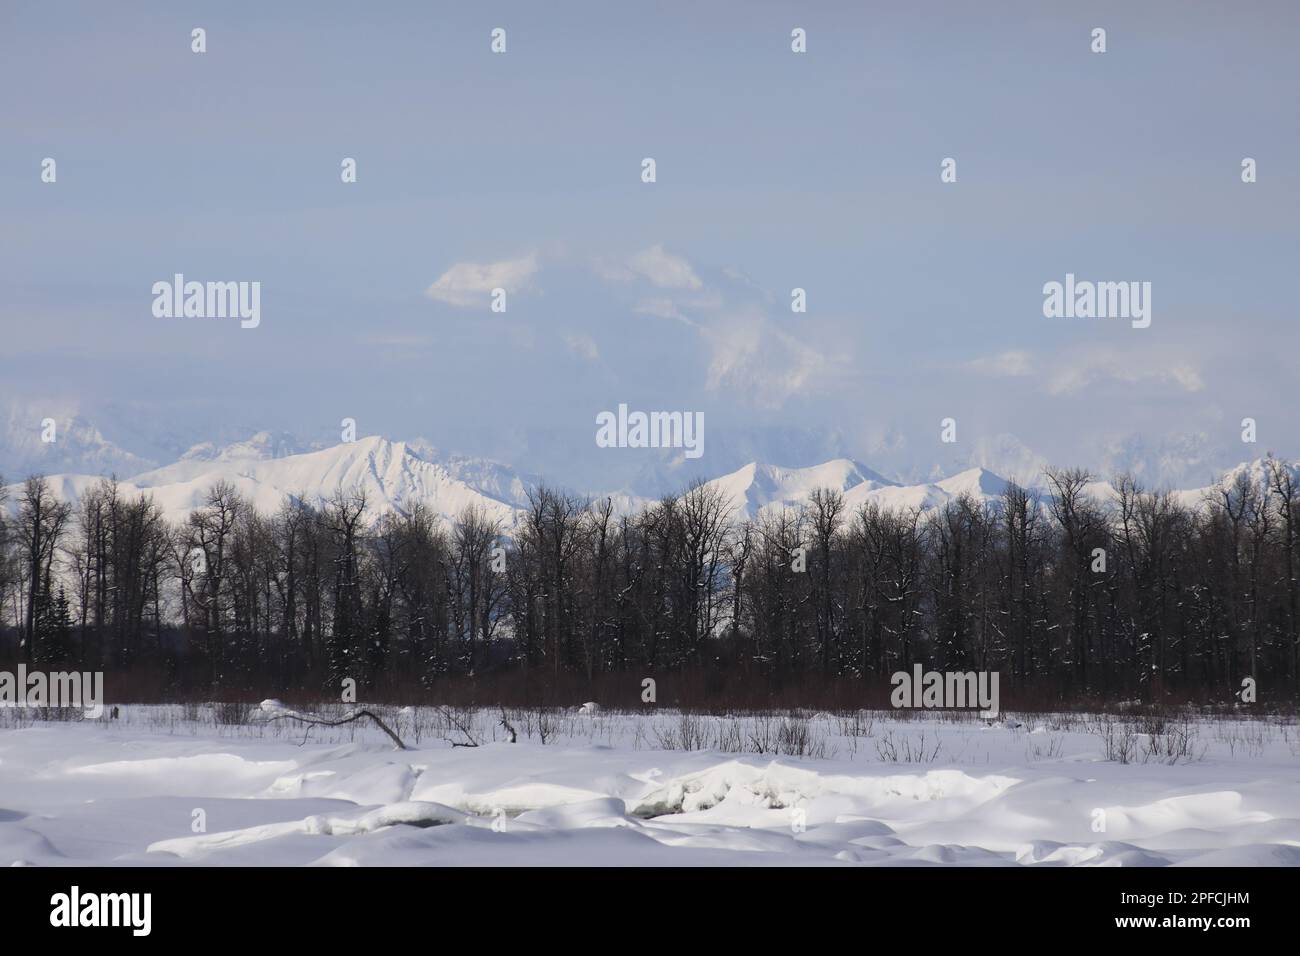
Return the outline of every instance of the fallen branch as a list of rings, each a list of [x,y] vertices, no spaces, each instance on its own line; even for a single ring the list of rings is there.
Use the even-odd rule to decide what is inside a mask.
[[[333,727],[353,722],[365,717],[373,721],[379,728],[385,732],[399,750],[409,749],[389,726],[371,711],[365,709],[354,711],[339,719],[329,719],[318,716],[283,709],[267,705],[272,702],[264,702],[261,709],[270,715],[264,719],[269,722],[281,719],[292,719],[309,725]]]
[[[461,733],[468,742],[457,742],[444,737],[454,747],[478,747],[479,743],[460,719],[455,716],[448,707],[440,707],[439,710],[448,724]]]

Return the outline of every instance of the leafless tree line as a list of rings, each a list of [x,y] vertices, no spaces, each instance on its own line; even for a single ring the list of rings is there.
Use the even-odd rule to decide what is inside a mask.
[[[1269,458],[1261,481],[1244,472],[1195,508],[1121,475],[1112,501],[1099,500],[1083,470],[1052,470],[1042,497],[1012,484],[995,502],[962,496],[932,510],[849,507],[839,491],[818,490],[802,505],[735,522],[731,503],[713,486],[699,483],[633,514],[550,488],[536,488],[512,529],[471,508],[450,524],[421,505],[376,517],[362,493],[342,489],[318,507],[291,495],[274,514],[259,513],[229,484],[217,483],[183,525],[171,526],[148,495],[127,495],[110,479],[86,491],[73,509],[40,476],[23,483],[0,529],[0,605],[11,657],[37,663],[123,671],[148,666],[208,690],[263,684],[282,689],[322,689],[350,677],[362,688],[384,681],[429,684],[445,676],[521,672],[537,679],[627,673],[641,677],[693,670],[753,682],[779,683],[797,675],[877,681],[910,667],[998,670],[1011,685],[1040,687],[1064,699],[1158,699],[1175,692],[1227,698],[1252,677],[1264,693],[1295,698],[1300,685],[1296,564],[1300,496],[1294,470]]]

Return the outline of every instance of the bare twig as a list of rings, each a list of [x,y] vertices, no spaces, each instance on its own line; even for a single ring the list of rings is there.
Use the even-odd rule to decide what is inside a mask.
[[[296,720],[306,724],[333,727],[353,722],[364,717],[368,718],[381,728],[394,743],[398,750],[409,750],[393,730],[371,711],[362,709],[349,714],[341,718],[333,720],[311,715],[306,715],[296,712],[290,712],[275,714],[266,718],[267,722],[282,719]]]
[[[504,710],[502,710],[500,723],[503,728],[511,735],[510,740],[511,743],[517,743],[517,734],[514,727],[510,723]]]
[[[447,707],[441,707],[440,710],[449,725],[453,727],[457,730],[465,737],[467,742],[462,742],[450,741],[453,747],[461,746],[466,747],[478,747],[479,743],[461,720],[457,718],[453,712]]]

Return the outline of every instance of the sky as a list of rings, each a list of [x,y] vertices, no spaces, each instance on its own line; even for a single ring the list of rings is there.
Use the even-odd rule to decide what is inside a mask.
[[[1295,276],[1300,250],[1299,7],[1290,3],[1024,3],[284,3],[5,4],[0,15],[0,396],[34,419],[42,407],[74,407],[113,440],[143,452],[266,428],[329,441],[351,417],[359,430],[495,458],[582,488],[724,472],[753,457],[791,466],[850,455],[887,474],[917,478],[980,462],[1005,472],[1035,462],[1144,470],[1152,481],[1205,483],[1216,469],[1272,452],[1300,457]],[[595,446],[595,415],[619,407],[705,413],[705,454],[696,461]],[[152,286],[178,273],[191,280],[261,282],[261,321],[154,317]],[[1151,323],[1043,316],[1044,285],[1078,279],[1151,283]],[[1241,443],[1244,417],[1256,419],[1258,444]],[[341,182],[343,158],[356,159],[357,182]],[[806,289],[807,312],[791,312],[793,288]],[[506,311],[490,311],[494,287],[507,289]],[[941,442],[942,419],[956,420],[956,443]],[[191,52],[193,28],[206,30],[206,53]],[[1256,160],[1257,182],[1242,183],[1244,157]],[[791,52],[793,29],[806,30],[806,53]],[[493,29],[505,29],[506,53],[491,51]],[[57,161],[55,183],[40,179],[45,157]],[[956,182],[940,181],[945,158],[956,160]],[[1106,52],[1092,52],[1094,28],[1106,29]],[[655,158],[656,182],[641,181],[645,157]]]

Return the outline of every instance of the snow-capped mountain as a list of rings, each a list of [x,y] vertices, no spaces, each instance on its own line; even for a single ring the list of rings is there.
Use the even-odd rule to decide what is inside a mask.
[[[996,502],[1008,486],[1008,481],[983,468],[975,467],[938,481],[913,485],[895,485],[859,493],[846,494],[846,502],[856,509],[860,504],[873,503],[888,509],[928,509],[941,506],[966,494],[978,502]]]
[[[46,472],[57,496],[74,504],[107,473],[128,474],[126,466],[136,465],[133,476],[119,481],[122,493],[149,492],[172,522],[180,522],[205,503],[209,491],[219,480],[230,483],[261,512],[273,513],[291,496],[320,507],[341,489],[365,492],[372,520],[391,512],[404,513],[419,501],[450,524],[468,507],[476,507],[509,530],[532,492],[544,479],[489,459],[444,452],[423,439],[407,443],[374,436],[325,448],[309,448],[289,434],[262,431],[224,446],[210,441],[194,445],[175,462],[160,468],[117,449],[86,424],[71,418],[57,445],[76,444],[77,455],[103,450],[104,467],[89,475],[82,471]],[[964,495],[996,505],[1010,482],[984,467],[971,467],[945,477],[910,484],[890,479],[855,459],[840,457],[807,467],[785,467],[756,461],[705,482],[729,500],[734,518],[754,517],[763,512],[802,505],[816,488],[840,490],[849,513],[868,503],[891,509],[931,509]],[[1268,478],[1264,458],[1230,468],[1215,484],[1174,492],[1177,501],[1196,508],[1244,473],[1257,488]],[[621,491],[592,497],[611,498],[618,513],[631,513],[656,499]],[[1107,481],[1094,481],[1086,490],[1099,501],[1114,501],[1115,491]],[[17,484],[9,486],[8,507],[12,512],[20,490]],[[1300,487],[1300,463],[1290,464],[1295,481]],[[1041,497],[1046,498],[1045,483],[1035,481]],[[25,474],[11,471],[11,481]]]
[[[815,489],[833,489],[845,493],[857,490],[859,494],[896,485],[853,459],[840,458],[807,468],[785,468],[769,464],[751,463],[729,474],[714,479],[706,484],[728,498],[736,513],[753,516],[766,509],[795,505],[804,502]]]
[[[513,522],[514,506],[459,479],[443,464],[425,460],[402,443],[374,436],[317,451],[272,458],[218,459],[195,474],[195,461],[188,461],[132,478],[133,485],[153,491],[169,513],[186,512],[202,504],[205,494],[216,479],[229,480],[261,510],[273,511],[290,495],[317,506],[324,503],[340,490],[364,492],[375,517],[386,512],[404,512],[419,501],[450,522],[467,507],[478,507],[508,527]]]
[[[522,472],[488,459],[451,453],[443,453],[426,440],[418,439],[407,444],[408,451],[426,461],[438,464],[452,477],[474,489],[497,500],[520,506],[527,504],[529,490],[543,484],[540,476]]]
[[[1125,472],[1130,473],[1145,484],[1155,487],[1186,487],[1194,483],[1211,481],[1216,472],[1213,462],[1223,460],[1224,449],[1213,447],[1208,436],[1202,433],[1175,433],[1151,440],[1132,434],[1114,438],[1100,449],[1099,473],[1110,475]]]
[[[227,461],[260,460],[280,458],[315,450],[302,444],[292,435],[286,432],[259,431],[247,439],[222,446],[210,441],[194,445],[181,456],[181,461]]]
[[[288,437],[259,433],[246,441],[223,447],[197,445],[176,462],[118,481],[123,494],[147,492],[160,504],[169,520],[179,522],[205,503],[209,491],[219,480],[229,483],[260,511],[272,514],[290,495],[320,507],[339,490],[365,492],[373,519],[387,512],[404,512],[419,501],[450,523],[466,508],[474,505],[507,528],[513,526],[519,509],[527,505],[529,492],[543,480],[490,460],[443,454],[427,442],[396,442],[374,436],[324,449],[286,454],[292,446]],[[839,458],[806,468],[789,468],[755,462],[706,483],[726,497],[736,518],[752,517],[765,510],[802,505],[816,488],[841,490],[850,511],[869,501],[896,508],[931,508],[965,493],[990,501],[1003,491],[1007,482],[983,469],[972,469],[934,483],[901,486],[853,459]],[[48,477],[60,498],[75,503],[101,479],[95,475],[57,474]],[[610,494],[619,513],[634,512],[654,500],[626,493]],[[10,486],[9,506],[14,507],[19,487]]]
[[[849,459],[836,459],[817,466],[793,469],[753,463],[707,484],[729,498],[735,515],[753,517],[761,512],[802,505],[814,489],[833,489],[842,492],[848,512],[870,503],[893,509],[937,507],[964,494],[983,501],[997,500],[1007,486],[1007,481],[982,468],[973,468],[937,482],[906,485],[891,481],[860,463]]]
[[[1182,506],[1191,508],[1199,507],[1208,499],[1223,501],[1224,492],[1236,497],[1238,481],[1243,481],[1261,494],[1272,484],[1273,474],[1266,458],[1240,464],[1224,473],[1219,480],[1201,488],[1174,491],[1173,496]],[[1282,463],[1290,473],[1293,486],[1300,491],[1300,461],[1283,461]]]
[[[10,402],[0,408],[0,473],[12,479],[34,473],[81,472],[100,474],[133,474],[157,463],[135,454],[107,439],[94,424],[78,414],[75,406],[67,403]]]
[[[206,476],[221,477],[232,480],[257,463],[282,459],[316,450],[303,445],[290,434],[261,431],[246,439],[223,445],[212,442],[204,442],[192,446],[176,461],[171,464],[139,473],[127,479],[133,486],[154,488],[177,485],[202,479]]]
[[[1031,449],[1013,435],[1005,433],[967,437],[959,444],[937,445],[931,441],[915,442],[915,434],[895,428],[887,428],[868,437],[866,453],[879,472],[901,485],[932,484],[974,469],[985,470],[1026,487],[1041,485],[1044,473],[1051,463],[1048,458]]]
[[[1273,483],[1272,467],[1267,458],[1260,458],[1241,463],[1223,472],[1213,481],[1203,486],[1179,489],[1151,482],[1148,478],[1138,474],[1132,475],[1143,492],[1168,490],[1175,503],[1181,507],[1191,510],[1204,509],[1210,501],[1220,504],[1231,502],[1235,508],[1239,501],[1238,482],[1244,477],[1247,484],[1264,498]],[[1084,493],[1094,500],[1110,506],[1117,506],[1120,495],[1110,480],[1097,479],[1086,483]],[[1280,460],[1290,474],[1293,487],[1300,493],[1300,461]],[[1047,495],[1040,488],[1040,494]]]
[[[222,453],[209,458],[189,457],[163,468],[142,473],[118,484],[124,494],[147,492],[157,501],[170,521],[182,522],[190,512],[203,506],[210,488],[219,481],[228,482],[258,510],[272,514],[290,496],[320,507],[340,490],[365,493],[372,518],[391,512],[402,513],[420,501],[449,523],[471,505],[508,528],[513,524],[515,506],[456,478],[446,466],[420,458],[403,443],[371,436],[323,450],[279,457],[236,457]],[[50,475],[56,493],[63,499],[74,503],[100,480],[96,475]],[[18,487],[10,486],[10,507],[15,503]]]

